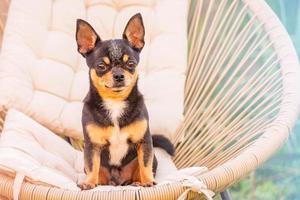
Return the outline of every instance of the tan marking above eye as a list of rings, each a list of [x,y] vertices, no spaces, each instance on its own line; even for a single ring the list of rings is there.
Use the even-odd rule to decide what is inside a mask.
[[[105,64],[109,65],[110,63],[110,59],[107,57],[103,57],[103,60]]]
[[[123,58],[123,62],[127,62],[129,58],[127,54],[124,54]]]

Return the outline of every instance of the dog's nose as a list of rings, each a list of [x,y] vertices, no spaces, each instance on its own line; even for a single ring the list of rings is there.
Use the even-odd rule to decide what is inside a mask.
[[[120,82],[124,81],[124,75],[122,74],[114,74],[113,77],[115,81]]]

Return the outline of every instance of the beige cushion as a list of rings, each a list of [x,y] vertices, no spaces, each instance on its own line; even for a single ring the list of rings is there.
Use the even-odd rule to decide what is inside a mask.
[[[15,108],[27,114],[54,132],[82,139],[81,115],[82,101],[88,90],[88,69],[83,58],[77,53],[75,38],[75,22],[77,18],[85,19],[93,25],[103,39],[120,38],[126,23],[133,14],[140,12],[144,19],[146,30],[146,45],[143,50],[139,67],[140,75],[140,88],[145,97],[150,116],[150,128],[153,133],[163,133],[169,136],[173,133],[182,119],[183,105],[183,92],[185,76],[187,47],[186,46],[186,32],[187,0],[58,0],[54,1],[46,0],[12,0],[9,11],[0,60],[0,104],[5,105],[10,108]]]
[[[12,108],[7,114],[7,115],[4,127],[0,140],[0,165],[14,170],[18,173],[21,173],[36,180],[44,182],[61,187],[65,187],[69,189],[77,189],[76,183],[78,174],[83,172],[83,156],[81,152],[75,150],[62,139],[44,127],[23,114]]]
[[[22,174],[33,179],[34,183],[38,181],[62,188],[74,190],[79,190],[76,184],[79,181],[84,178],[83,167],[83,153],[73,149],[69,144],[46,128],[36,122],[22,113],[14,109],[10,109],[7,115],[3,131],[0,138],[0,169],[11,169],[18,174]],[[158,162],[158,166],[156,180],[159,184],[163,184],[177,181],[190,180],[198,182],[190,176],[196,173],[198,174],[203,172],[207,169],[196,167],[179,171],[178,171],[172,161],[171,157],[163,150],[156,148],[155,152]],[[111,186],[96,188],[102,190],[115,188]]]

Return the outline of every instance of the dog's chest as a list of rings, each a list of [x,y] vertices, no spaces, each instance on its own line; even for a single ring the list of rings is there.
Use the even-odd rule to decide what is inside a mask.
[[[109,150],[110,158],[109,162],[111,165],[120,166],[121,164],[122,159],[125,157],[128,151],[129,145],[127,141],[128,141],[128,135],[125,133],[120,132],[120,130],[117,130],[117,127],[115,131],[114,131],[109,139]]]
[[[108,110],[109,114],[109,116],[115,126],[119,126],[118,121],[118,120],[122,115],[123,114],[126,107],[127,106],[125,101],[119,101],[109,100],[105,100],[104,103],[105,108]]]
[[[128,142],[128,134],[126,133],[122,133],[119,127],[118,119],[121,117],[124,112],[124,110],[126,107],[126,102],[122,101],[111,101],[109,100],[104,102],[104,107],[108,110],[109,114],[110,117],[114,125],[114,128],[112,133],[110,137],[109,138],[109,151],[110,157],[109,164],[114,165],[118,166],[122,164],[121,163],[122,159],[126,156],[129,147]]]

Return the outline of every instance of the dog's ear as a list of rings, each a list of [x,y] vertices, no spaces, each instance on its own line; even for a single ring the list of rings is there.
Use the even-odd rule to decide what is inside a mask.
[[[144,46],[144,39],[145,31],[141,14],[139,13],[138,13],[133,16],[132,16],[127,24],[125,29],[123,33],[123,39],[127,40],[131,46],[139,52],[141,51]]]
[[[78,48],[78,52],[85,56],[94,49],[97,42],[101,40],[91,25],[87,22],[81,19],[77,19],[76,35],[76,39]]]

